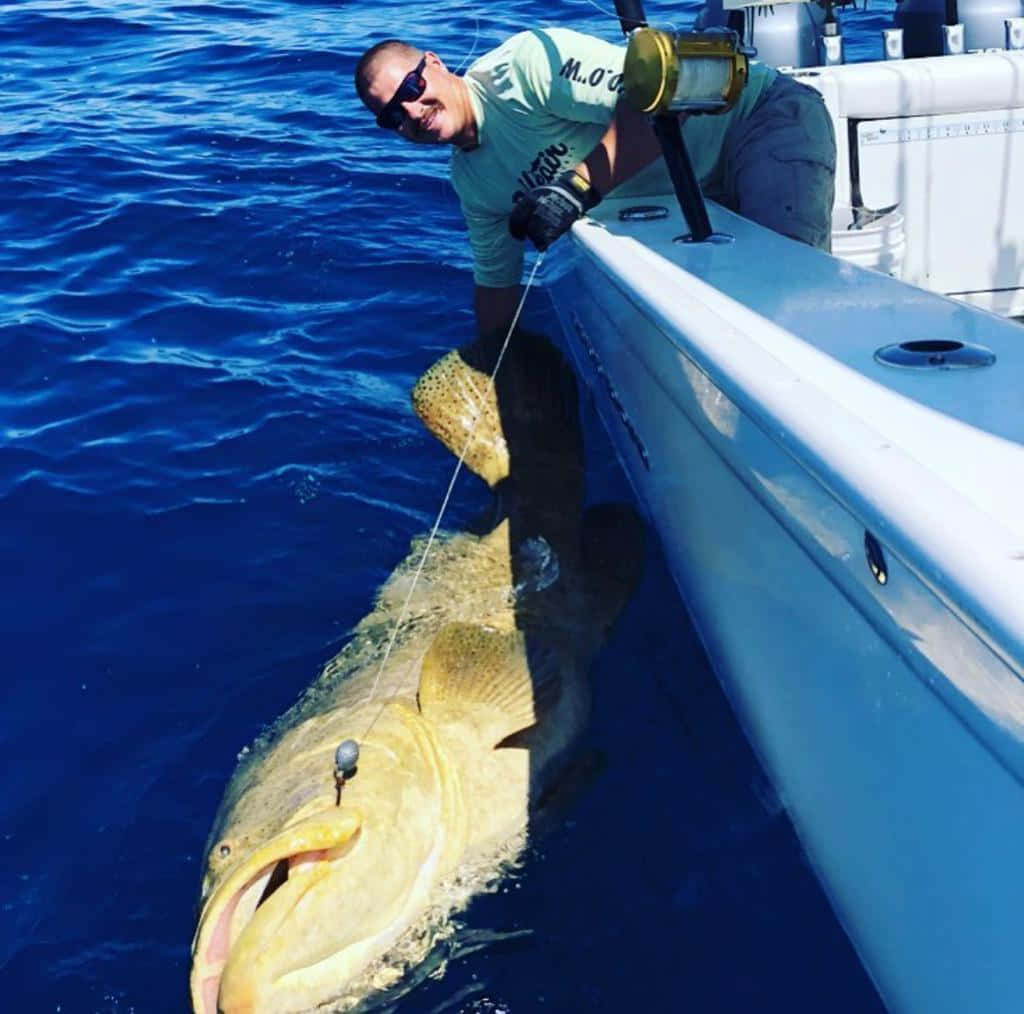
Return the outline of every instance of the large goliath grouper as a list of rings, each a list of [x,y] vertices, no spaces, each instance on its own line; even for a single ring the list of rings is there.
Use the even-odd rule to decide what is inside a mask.
[[[391,985],[427,954],[451,914],[520,854],[538,798],[556,787],[589,711],[588,665],[635,585],[642,562],[642,527],[630,509],[606,505],[581,513],[582,470],[574,384],[561,358],[547,342],[521,333],[500,373],[497,394],[487,387],[488,355],[478,347],[448,354],[421,379],[413,393],[414,406],[430,430],[458,454],[475,412],[481,414],[467,464],[501,493],[502,519],[485,535],[461,533],[436,541],[413,591],[407,615],[383,670],[381,662],[422,553],[422,540],[384,584],[373,611],[356,627],[352,639],[272,732],[245,754],[227,790],[210,838],[192,961],[191,1002],[201,1014],[346,1010],[375,989]],[[336,774],[336,750],[348,739],[359,744],[356,770]]]

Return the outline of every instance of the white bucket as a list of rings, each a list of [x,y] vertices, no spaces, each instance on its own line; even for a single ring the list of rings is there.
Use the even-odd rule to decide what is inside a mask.
[[[848,207],[834,208],[831,234],[832,254],[858,265],[876,270],[896,278],[901,278],[906,250],[906,239],[903,215],[896,209],[859,228],[855,227],[852,209]]]

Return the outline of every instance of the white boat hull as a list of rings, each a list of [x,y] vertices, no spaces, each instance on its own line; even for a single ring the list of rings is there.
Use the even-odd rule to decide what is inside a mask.
[[[1024,532],[1020,518],[1024,485],[1024,336],[1016,325],[800,246],[712,206],[712,224],[735,241],[719,246],[672,243],[685,228],[676,210],[663,222],[621,223],[617,214],[630,202],[605,201],[598,222],[576,225],[573,253],[551,291],[579,373],[591,389],[630,481],[661,539],[669,565],[720,681],[782,799],[832,903],[889,1009],[916,1012],[1002,1012],[1024,1008],[1017,939],[1024,920],[1024,871],[1017,855],[1024,835]],[[880,345],[920,337],[977,342],[996,352],[995,368],[900,372],[871,358]],[[864,545],[867,532],[878,542],[874,574]]]

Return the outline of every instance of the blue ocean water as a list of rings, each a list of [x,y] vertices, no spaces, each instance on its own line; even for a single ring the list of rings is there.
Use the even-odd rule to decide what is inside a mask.
[[[353,62],[368,44],[398,31],[456,65],[528,25],[560,23],[616,38],[613,17],[584,2],[446,0],[427,6],[390,0],[199,2],[29,0],[0,4],[0,344],[0,550],[5,589],[0,631],[8,666],[0,725],[0,905],[0,956],[7,1011],[183,1012],[203,842],[239,750],[294,700],[369,607],[375,589],[435,517],[453,462],[411,415],[407,394],[416,377],[443,352],[472,338],[469,260],[457,205],[446,180],[446,155],[382,136],[351,93]],[[397,1001],[400,1011],[874,1011],[882,1008],[718,690],[654,543],[643,583],[596,667],[596,711],[586,746],[607,760],[515,877],[464,913],[465,932],[445,971]],[[630,497],[601,432],[587,416],[594,484],[612,496]],[[459,484],[446,523],[458,528],[487,502],[471,477]],[[854,52],[874,53],[883,11],[851,17]],[[542,291],[530,298],[529,323],[554,335],[557,326]],[[648,2],[650,16],[686,23],[697,6]]]

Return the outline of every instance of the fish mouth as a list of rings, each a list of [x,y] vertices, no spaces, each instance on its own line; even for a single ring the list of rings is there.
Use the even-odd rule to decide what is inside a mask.
[[[280,922],[330,870],[332,862],[344,856],[354,844],[363,822],[361,813],[347,808],[325,811],[288,828],[255,850],[238,865],[214,891],[204,906],[193,943],[191,980],[190,984],[193,1008],[197,1014],[214,1014],[230,1008],[221,1005],[221,984],[236,944],[262,908],[272,897],[277,896],[275,919]]]

